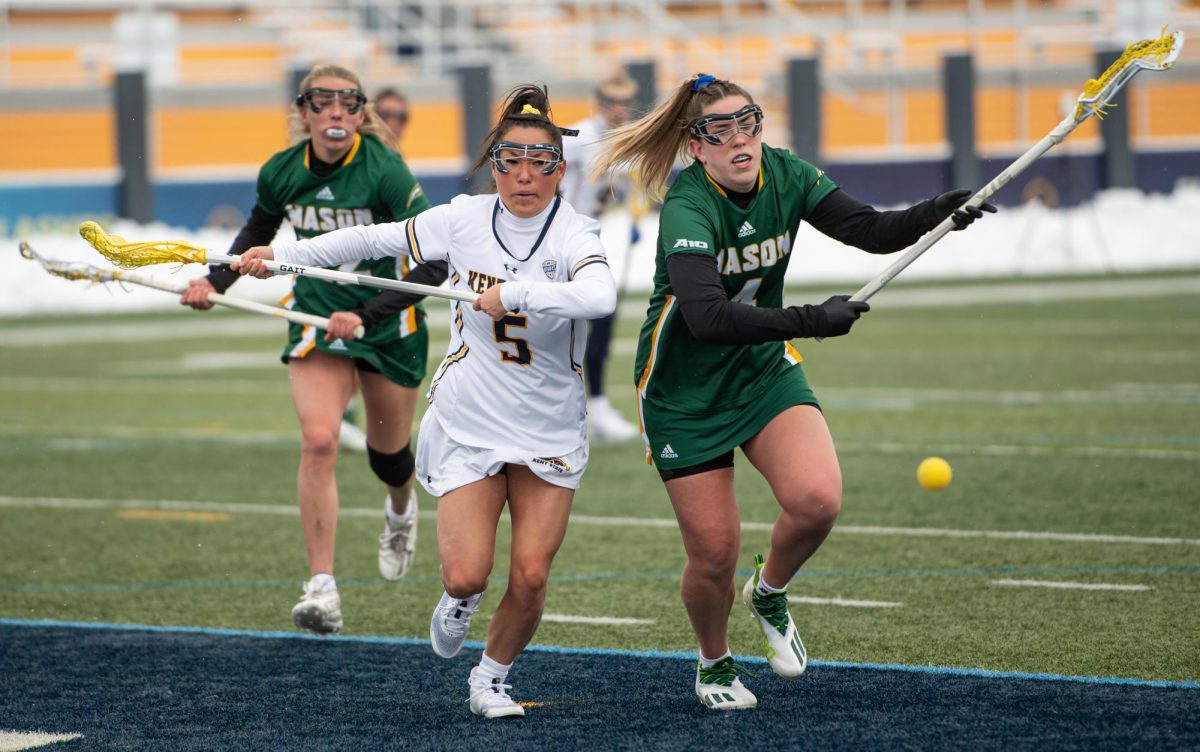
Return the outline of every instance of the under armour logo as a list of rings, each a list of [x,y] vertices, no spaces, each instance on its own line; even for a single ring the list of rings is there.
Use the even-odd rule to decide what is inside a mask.
[[[432,476],[427,474],[426,479],[427,477],[427,483],[428,485],[432,485]]]
[[[517,267],[508,265],[506,262],[503,266],[504,266],[505,270],[513,274],[517,274],[519,270]]]

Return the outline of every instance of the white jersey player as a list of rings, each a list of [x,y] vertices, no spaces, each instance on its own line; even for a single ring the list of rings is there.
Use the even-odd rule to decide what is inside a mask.
[[[557,197],[536,216],[524,218],[511,213],[496,194],[461,196],[401,223],[360,226],[311,241],[274,244],[276,262],[328,267],[356,259],[409,255],[419,263],[437,260],[449,261],[451,288],[481,293],[497,283],[506,313],[499,321],[461,301],[452,303],[451,341],[445,358],[434,374],[429,393],[431,411],[452,440],[470,446],[517,451],[527,457],[557,457],[575,452],[586,445],[584,393],[581,366],[586,337],[583,320],[611,312],[615,291],[599,235],[599,223],[576,212],[568,203]],[[448,489],[428,478],[441,470],[427,467],[418,474],[429,493],[439,496]]]
[[[480,294],[474,304],[453,303],[450,347],[429,388],[430,405],[419,429],[416,475],[427,491],[438,498],[438,539],[444,592],[430,622],[433,652],[448,659],[460,651],[492,569],[497,526],[505,504],[511,511],[513,542],[507,588],[491,620],[486,649],[468,679],[470,709],[483,717],[524,716],[525,709],[509,697],[508,670],[536,630],[545,600],[550,564],[563,541],[573,495],[589,459],[581,362],[586,336],[582,320],[613,314],[617,292],[599,237],[599,223],[576,212],[557,192],[565,170],[561,130],[551,122],[545,89],[527,84],[512,90],[477,168],[488,164],[498,191],[494,194],[458,197],[402,223],[351,227],[308,240],[249,249],[233,267],[244,274],[269,275],[261,260],[328,267],[357,259],[407,255],[419,263],[442,259],[449,262],[451,287]]]

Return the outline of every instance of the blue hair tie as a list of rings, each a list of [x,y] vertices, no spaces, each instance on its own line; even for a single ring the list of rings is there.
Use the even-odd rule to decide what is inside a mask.
[[[716,76],[706,74],[700,76],[694,81],[692,86],[693,92],[697,92],[709,85],[717,81]]]

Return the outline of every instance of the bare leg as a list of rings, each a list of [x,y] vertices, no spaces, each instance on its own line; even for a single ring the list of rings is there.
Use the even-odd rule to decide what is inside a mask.
[[[840,510],[842,485],[839,465],[831,436],[821,412],[814,407],[805,405],[791,408],[780,414],[744,446],[747,457],[769,483],[781,509],[772,531],[770,549],[762,576],[769,586],[784,589],[798,570],[817,550],[832,529]]]
[[[366,430],[368,446],[381,453],[394,454],[409,445],[418,389],[403,387],[389,380],[381,374],[359,371],[358,376],[361,385],[366,415]],[[414,479],[411,475],[405,482],[397,486],[388,485],[393,511],[400,516],[406,512]]]
[[[503,475],[495,475],[453,490],[439,499],[437,530],[441,577],[445,589],[453,598],[464,599],[482,592],[486,589],[494,557],[496,529],[507,496],[507,478]]]
[[[302,359],[291,359],[288,368],[293,401],[300,423],[302,443],[297,483],[300,513],[311,574],[333,574],[334,553],[338,507],[338,497],[334,470],[338,448],[338,435],[343,409],[354,387],[354,364],[349,359],[314,351]]]
[[[704,657],[717,659],[728,650],[728,622],[734,595],[734,578],[740,543],[739,513],[733,486],[733,468],[724,468],[671,480],[665,484],[678,521],[687,558],[681,581],[681,596]]]
[[[508,493],[513,532],[512,549],[508,587],[489,625],[486,655],[499,663],[510,665],[521,652],[537,630],[543,610],[551,564],[564,538],[574,491],[543,481],[525,466],[508,465]]]

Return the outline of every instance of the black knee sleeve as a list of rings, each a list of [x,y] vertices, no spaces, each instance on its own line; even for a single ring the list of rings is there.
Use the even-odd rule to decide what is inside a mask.
[[[412,477],[415,467],[415,458],[410,446],[406,446],[399,452],[392,454],[381,453],[368,446],[367,450],[370,467],[380,480],[390,486],[401,486]]]

